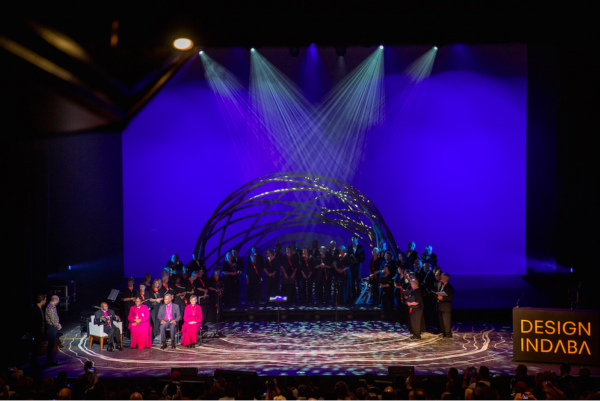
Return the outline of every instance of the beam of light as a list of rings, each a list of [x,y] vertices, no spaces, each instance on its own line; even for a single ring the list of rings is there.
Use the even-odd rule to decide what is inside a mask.
[[[251,57],[251,66],[250,97],[253,110],[260,124],[257,129],[266,129],[274,145],[280,153],[280,171],[290,170],[317,171],[322,174],[339,177],[331,172],[338,171],[342,161],[336,155],[334,147],[323,133],[322,129],[315,120],[316,109],[306,98],[292,81],[282,73],[258,52],[252,52]]]
[[[335,143],[346,163],[346,169],[353,172],[357,171],[363,155],[368,132],[380,126],[384,119],[384,89],[383,85],[384,67],[383,51],[376,50],[348,75],[337,84],[323,101],[319,110],[318,120],[323,128]]]
[[[418,82],[430,76],[437,52],[437,47],[433,47],[433,48],[420,57],[411,64],[407,69],[407,74],[412,77],[412,81]]]
[[[247,91],[239,80],[229,71],[210,57],[204,52],[200,52],[201,60],[204,68],[206,80],[217,98],[217,103],[227,127],[230,133],[234,150],[238,156],[238,161],[242,164],[244,176],[248,179],[252,179],[260,169],[262,157],[254,157],[248,154],[249,149],[257,150],[257,141],[250,130],[247,121],[253,119]],[[260,155],[266,149],[259,148]]]

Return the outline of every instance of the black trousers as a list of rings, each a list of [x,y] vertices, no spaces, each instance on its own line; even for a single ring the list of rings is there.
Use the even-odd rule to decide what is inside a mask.
[[[110,327],[106,326],[104,328],[105,333],[108,335],[108,344],[120,344],[122,347],[121,340],[121,333],[119,328],[113,325],[109,328]]]
[[[393,320],[394,300],[394,292],[392,288],[388,287],[387,288],[383,288],[381,293],[382,297],[382,306],[384,314],[384,320]]]
[[[311,277],[306,280],[306,302],[312,303],[314,300],[313,294],[315,291],[316,280],[315,279],[315,272]]]
[[[155,304],[150,312],[151,317],[152,331],[152,337],[155,338],[160,332],[160,322],[158,319],[158,313],[160,305],[159,303],[155,303]]]
[[[412,312],[410,312],[410,328],[411,334],[413,334],[417,339],[421,339],[421,322],[423,319],[423,307],[412,307]]]
[[[58,333],[58,329],[56,326],[50,325],[48,324],[46,329],[48,342],[47,350],[46,355],[46,363],[51,363],[54,359],[54,349]]]
[[[380,290],[379,283],[380,285],[379,278],[376,276],[369,280],[369,284],[371,285],[371,297],[373,304],[373,306],[378,306],[380,303]]]
[[[362,265],[358,264],[356,265],[352,265],[349,270],[350,270],[350,283],[351,299],[356,300],[360,294],[360,287],[361,271]]]
[[[177,327],[177,323],[172,323],[166,322],[168,323],[160,324],[161,343],[165,343],[166,341],[166,331],[167,327],[169,328],[170,332],[170,337],[173,344],[175,344],[175,339]]]
[[[327,271],[327,275],[323,274],[322,286],[323,290],[323,301],[326,302],[330,301],[332,298],[332,286],[333,280],[332,273],[331,271]]]
[[[451,328],[452,330],[451,317],[451,311],[439,311],[438,309],[438,331],[444,335],[451,335],[452,333]]]

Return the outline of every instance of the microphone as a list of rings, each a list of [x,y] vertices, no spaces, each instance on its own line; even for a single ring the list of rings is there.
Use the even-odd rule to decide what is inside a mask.
[[[519,303],[520,299],[524,296],[525,293],[522,293],[521,297],[519,297],[519,300],[518,298],[516,308],[519,308]]]

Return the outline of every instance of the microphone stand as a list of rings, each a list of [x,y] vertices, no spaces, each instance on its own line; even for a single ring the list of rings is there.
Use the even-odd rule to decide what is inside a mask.
[[[223,333],[219,331],[219,327],[221,308],[221,296],[222,290],[220,286],[216,288],[217,292],[217,306],[216,304],[217,310],[217,315],[216,328],[215,332],[212,337],[217,338],[225,337],[227,336]]]

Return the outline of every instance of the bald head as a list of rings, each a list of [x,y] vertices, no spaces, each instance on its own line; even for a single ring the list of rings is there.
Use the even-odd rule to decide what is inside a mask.
[[[104,311],[107,311],[108,309],[108,304],[106,302],[102,302],[100,306],[102,307],[100,308]]]
[[[63,388],[58,392],[57,397],[58,400],[71,400],[71,390],[68,388]]]
[[[143,400],[143,399],[142,395],[138,392],[134,392],[130,397],[130,400]]]

